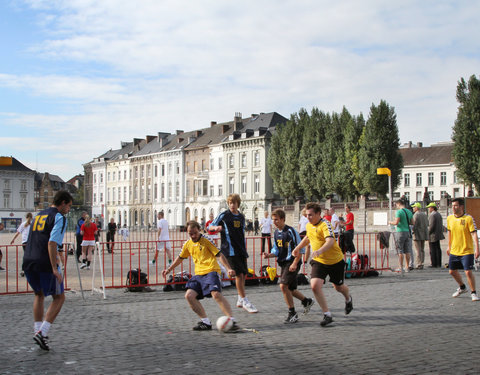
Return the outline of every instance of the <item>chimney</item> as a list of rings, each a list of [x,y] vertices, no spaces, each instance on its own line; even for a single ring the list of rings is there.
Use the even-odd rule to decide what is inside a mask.
[[[234,131],[236,131],[240,130],[243,126],[242,119],[242,115],[240,112],[236,112],[234,118]]]
[[[211,121],[210,124],[211,127],[215,126],[217,123],[216,121]]]
[[[142,140],[143,139],[135,138],[133,140],[134,147],[135,146],[139,145]]]
[[[222,127],[222,134],[226,133],[229,129],[229,125],[227,124],[223,124]]]
[[[147,135],[146,138],[146,142],[149,143],[153,140],[157,139],[156,138],[156,136],[151,135]]]
[[[422,148],[423,147],[423,143],[421,142],[417,142],[417,147]]]
[[[201,130],[197,130],[195,133],[195,137],[198,138],[203,134]]]
[[[177,143],[180,143],[184,141],[184,138],[179,137],[178,139],[177,137]]]
[[[176,130],[176,135],[179,135],[184,133],[184,131],[182,130]]]
[[[408,148],[412,148],[412,141],[409,141],[408,144]]]

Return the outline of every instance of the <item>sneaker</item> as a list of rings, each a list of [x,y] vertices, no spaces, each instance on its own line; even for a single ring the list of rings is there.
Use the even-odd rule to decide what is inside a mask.
[[[6,270],[4,268],[0,266],[0,271]]]
[[[238,324],[234,321],[232,327],[226,332],[229,333],[234,333],[240,331],[241,329]]]
[[[243,299],[239,296],[238,295],[236,306],[240,308],[244,307],[243,306]]]
[[[471,293],[472,302],[473,301],[479,301],[480,299],[476,293]]]
[[[462,289],[459,287],[452,295],[452,297],[456,298],[457,297],[467,292],[467,288]]]
[[[156,263],[154,262],[156,261],[153,260],[149,261],[150,266],[151,265],[154,265]]]
[[[35,342],[39,345],[41,349],[49,351],[50,349],[48,342],[48,337],[42,335],[41,331],[38,331],[34,336],[33,338]]]
[[[405,273],[409,273],[410,272],[410,268],[408,267],[407,266],[404,270]]]
[[[25,276],[24,271],[21,271],[20,276],[23,277]]]
[[[333,320],[332,316],[329,316],[325,314],[324,315],[323,319],[320,323],[321,326],[324,327],[333,322]]]
[[[87,266],[86,269],[89,270],[90,270],[90,266]]]
[[[84,263],[80,266],[80,269],[83,269],[87,267],[87,265],[88,264]]]
[[[292,323],[296,323],[297,322],[299,318],[298,319],[298,314],[295,312],[291,312],[289,311],[288,315],[284,322],[286,324]]]
[[[353,299],[351,295],[350,297],[350,301],[345,303],[345,314],[348,315],[353,309]]]
[[[256,308],[249,300],[245,299],[244,298],[243,304],[243,308],[250,313],[256,313],[259,311]]]
[[[200,320],[194,328],[193,326],[193,330],[200,331],[212,330],[212,325],[209,325],[201,321]]]
[[[308,314],[311,308],[314,304],[314,300],[310,298],[311,299],[307,299],[307,301],[305,305],[302,306],[304,306],[303,315],[304,315]]]

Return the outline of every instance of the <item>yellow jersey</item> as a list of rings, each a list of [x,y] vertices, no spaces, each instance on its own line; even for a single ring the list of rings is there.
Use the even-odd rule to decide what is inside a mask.
[[[335,264],[343,260],[343,254],[340,248],[335,240],[335,236],[331,227],[331,224],[327,220],[321,219],[320,222],[315,225],[310,224],[312,223],[307,223],[306,228],[306,234],[309,239],[312,250],[312,252],[317,250],[321,248],[325,243],[328,237],[332,237],[334,240],[334,245],[330,249],[316,257],[312,259],[323,264],[330,265]]]
[[[467,214],[465,214],[460,217],[456,217],[455,215],[449,215],[447,218],[447,229],[450,233],[450,252],[452,255],[461,256],[469,254],[474,254],[474,248],[473,239],[471,233],[477,231],[476,226],[473,217]]]
[[[190,239],[185,243],[179,256],[184,259],[185,259],[191,256],[194,262],[195,268],[195,275],[205,275],[214,271],[220,274],[221,270],[216,258],[216,256],[220,251],[214,244],[204,237],[203,236],[196,242]]]

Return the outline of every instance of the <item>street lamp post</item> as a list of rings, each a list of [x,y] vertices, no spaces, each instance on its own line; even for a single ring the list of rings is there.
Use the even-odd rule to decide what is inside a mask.
[[[377,175],[388,175],[389,195],[389,221],[392,221],[392,195],[391,176],[391,170],[388,168],[377,168]]]

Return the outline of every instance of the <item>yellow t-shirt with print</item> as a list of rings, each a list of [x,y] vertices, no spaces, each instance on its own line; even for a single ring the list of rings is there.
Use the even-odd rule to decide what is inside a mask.
[[[472,216],[465,214],[459,218],[454,215],[449,215],[447,218],[447,230],[450,231],[451,244],[450,245],[450,252],[452,255],[461,256],[469,254],[474,254],[474,246],[472,237],[471,233],[476,231],[475,223]]]
[[[203,236],[196,242],[190,239],[185,243],[179,256],[184,259],[185,259],[191,256],[194,262],[195,268],[195,275],[205,275],[209,273],[214,271],[220,274],[221,270],[217,261],[216,256],[219,252],[219,251],[214,244],[204,237]]]
[[[335,238],[330,222],[322,219],[315,225],[310,224],[312,223],[307,223],[306,228],[306,235],[308,236],[312,250],[313,252],[321,248],[325,243],[327,238],[331,237],[335,240]],[[330,265],[335,264],[343,260],[343,254],[341,250],[336,241],[334,240],[334,245],[330,249],[316,257],[312,259],[323,264]]]

